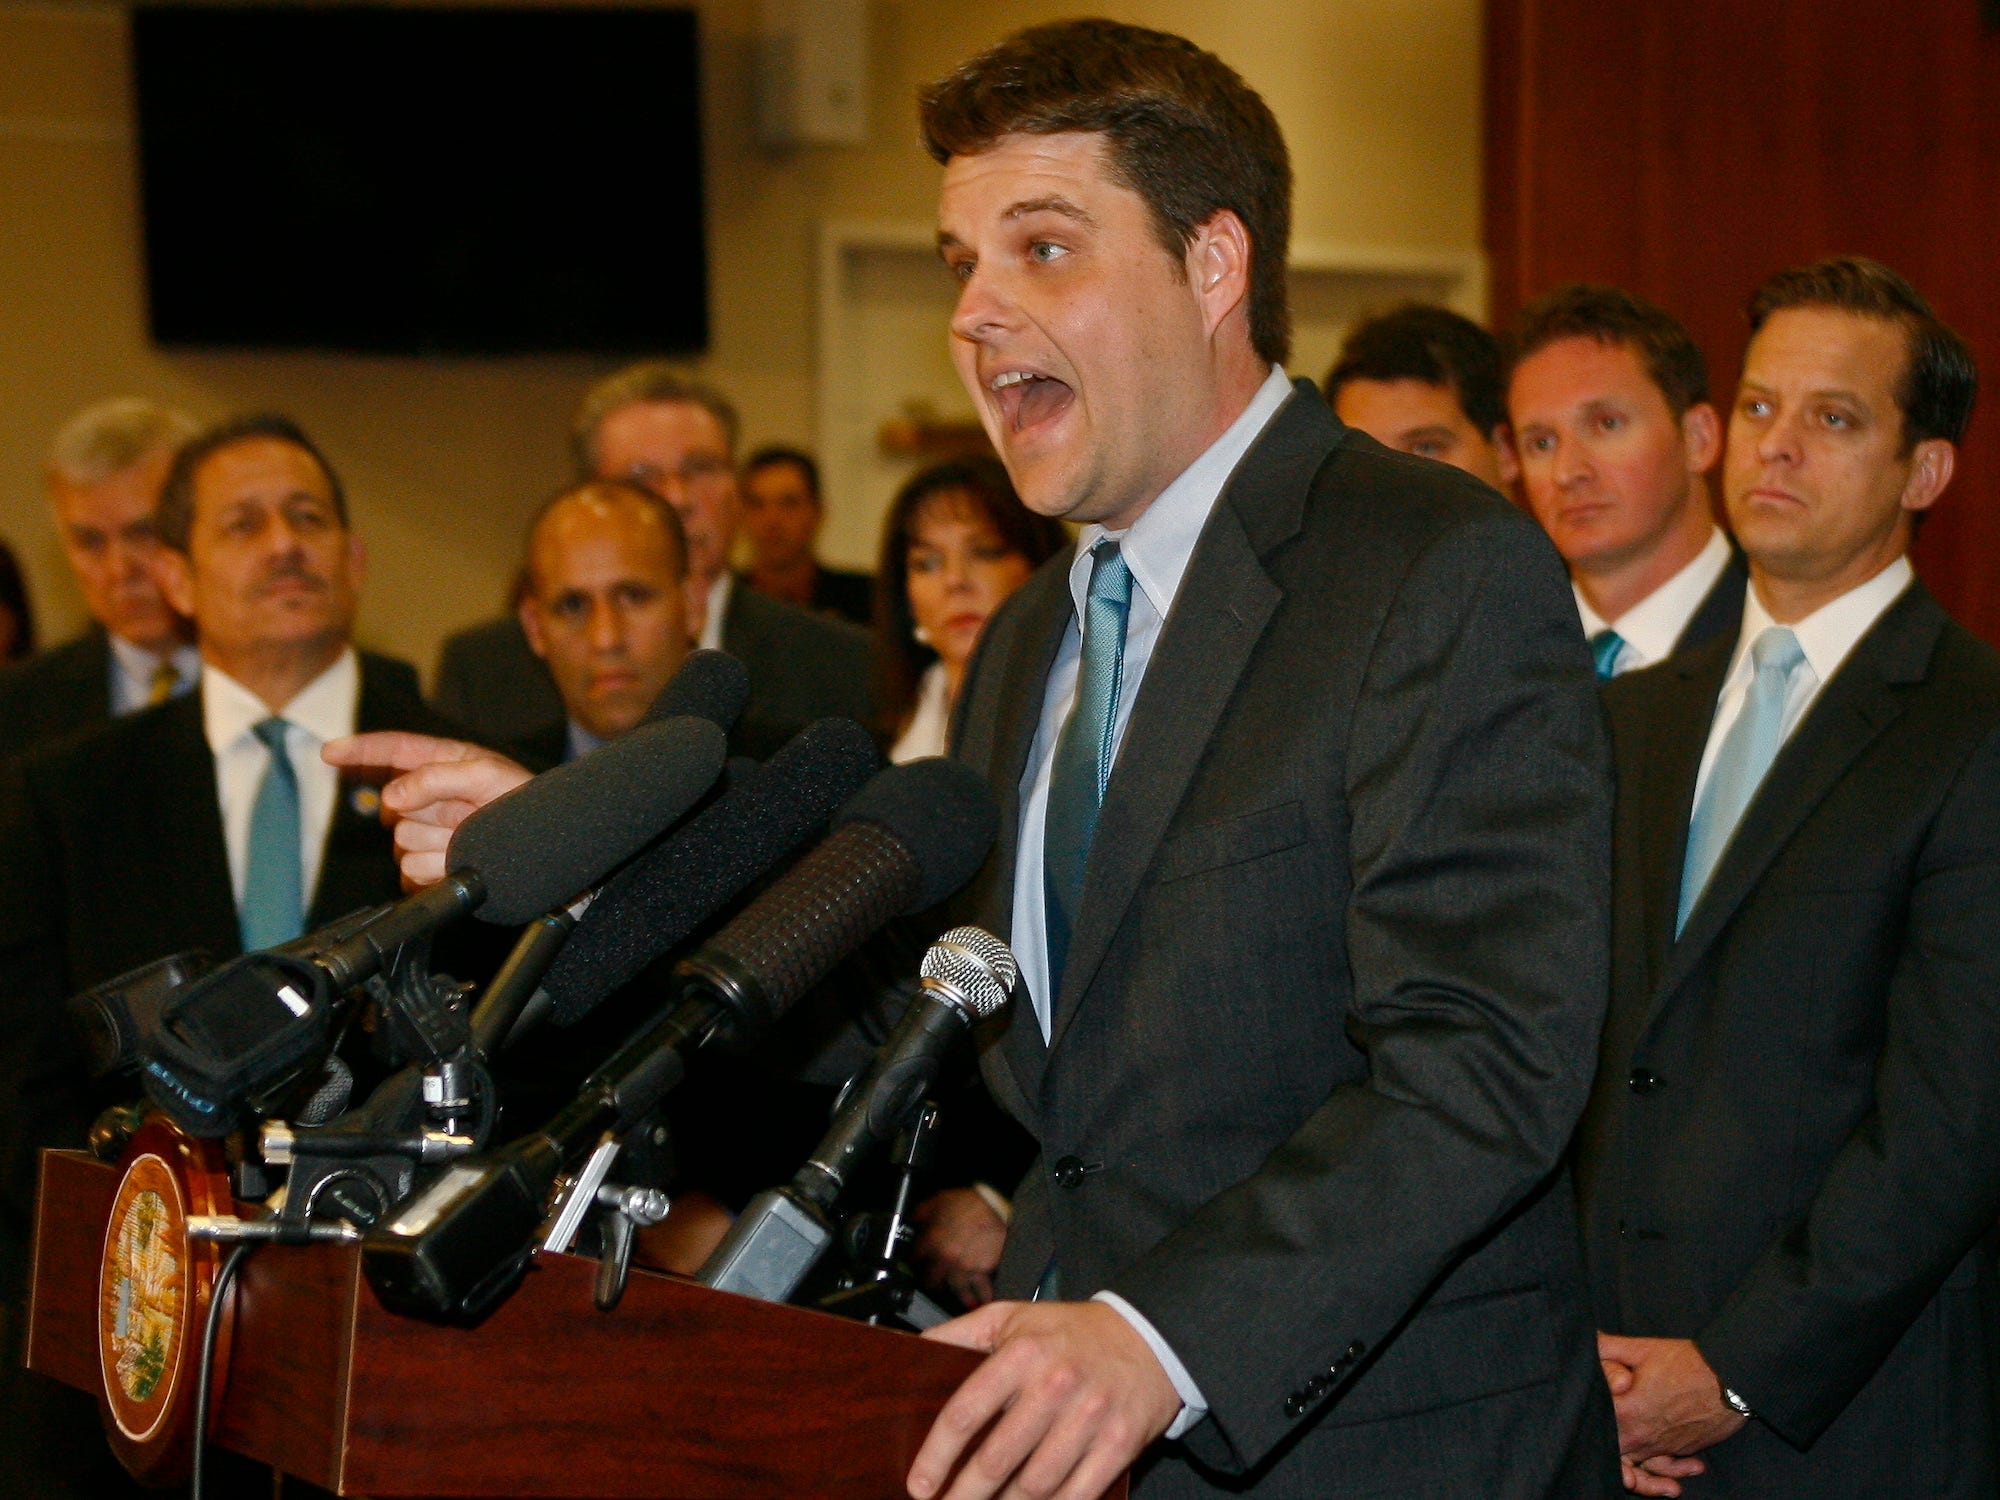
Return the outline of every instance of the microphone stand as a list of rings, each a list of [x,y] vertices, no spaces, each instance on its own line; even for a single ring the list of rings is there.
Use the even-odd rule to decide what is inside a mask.
[[[818,1300],[818,1309],[872,1325],[918,1331],[948,1320],[948,1314],[922,1292],[904,1256],[915,1232],[909,1220],[918,1176],[931,1166],[938,1106],[924,1100],[895,1139],[889,1159],[899,1171],[892,1206],[886,1216],[858,1212],[846,1221],[842,1238],[850,1257],[850,1270],[841,1277],[837,1290]]]

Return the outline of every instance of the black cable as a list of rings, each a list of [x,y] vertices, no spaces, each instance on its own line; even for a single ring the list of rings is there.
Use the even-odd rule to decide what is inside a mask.
[[[202,1500],[213,1358],[224,1305],[240,1264],[255,1247],[253,1242],[241,1242],[232,1248],[217,1274],[206,1315],[196,1389],[195,1424],[190,1500]]]

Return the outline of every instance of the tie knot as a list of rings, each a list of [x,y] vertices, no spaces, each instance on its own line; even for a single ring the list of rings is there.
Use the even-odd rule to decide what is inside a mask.
[[[1626,642],[1615,630],[1607,628],[1597,632],[1590,637],[1589,643],[1598,677],[1608,678],[1614,675],[1617,661]]]
[[[1773,626],[1763,631],[1752,645],[1751,651],[1754,668],[1759,675],[1774,670],[1787,678],[1803,659],[1803,650],[1794,632],[1787,627]]]
[[[289,727],[288,721],[279,716],[271,716],[255,725],[252,732],[275,756],[284,750],[286,732]]]
[[[1088,595],[1090,601],[1106,601],[1121,605],[1129,602],[1132,576],[1123,560],[1120,545],[1115,539],[1103,538],[1092,549],[1093,566]]]

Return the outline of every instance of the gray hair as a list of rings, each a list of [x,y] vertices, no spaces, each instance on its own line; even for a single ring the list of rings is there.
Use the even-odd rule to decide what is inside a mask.
[[[198,430],[197,424],[184,413],[142,397],[121,397],[100,402],[73,416],[61,429],[52,442],[47,461],[51,476],[76,486],[96,485],[127,471],[154,454],[174,455]]]
[[[615,411],[632,404],[683,403],[699,406],[714,416],[723,431],[725,444],[733,461],[740,425],[734,405],[715,388],[687,377],[666,361],[647,361],[625,367],[597,382],[584,396],[572,421],[571,440],[580,478],[589,479],[596,475],[598,432],[604,420]]]

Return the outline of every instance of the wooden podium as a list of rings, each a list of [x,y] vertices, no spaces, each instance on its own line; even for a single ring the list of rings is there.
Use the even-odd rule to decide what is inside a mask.
[[[679,1279],[636,1270],[617,1310],[600,1314],[591,1301],[596,1262],[563,1255],[540,1256],[514,1295],[476,1329],[445,1328],[392,1315],[374,1298],[354,1246],[263,1247],[245,1262],[236,1293],[232,1347],[211,1441],[346,1496],[544,1497],[548,1500],[660,1497],[903,1497],[903,1478],[935,1413],[978,1360],[967,1351],[801,1309],[719,1293]],[[99,1256],[120,1172],[79,1152],[44,1153],[28,1343],[29,1368],[104,1398],[97,1348]]]

